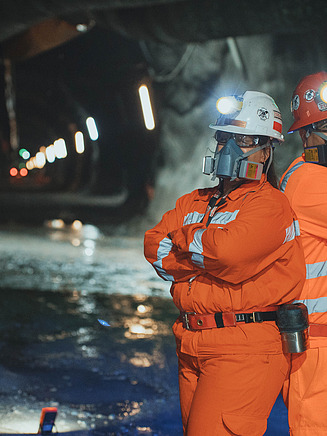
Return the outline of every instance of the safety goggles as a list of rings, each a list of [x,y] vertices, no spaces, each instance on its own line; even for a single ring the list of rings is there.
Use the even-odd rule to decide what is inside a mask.
[[[244,135],[226,132],[221,131],[217,130],[215,133],[214,137],[218,144],[225,145],[230,139],[234,139],[234,140],[238,146],[243,148],[250,147],[254,147],[261,146],[268,143],[270,139],[269,137],[260,135],[256,136],[252,135]]]
[[[327,119],[323,119],[325,120],[322,120],[304,127],[305,130],[310,133],[316,131],[323,132],[327,132]]]
[[[322,120],[304,127],[306,134],[306,138],[307,138],[313,133],[314,133],[322,138],[325,142],[326,144],[327,138],[327,119],[323,119],[325,120]]]

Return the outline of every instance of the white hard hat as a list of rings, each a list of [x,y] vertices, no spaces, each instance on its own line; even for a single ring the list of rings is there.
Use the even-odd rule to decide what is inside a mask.
[[[220,98],[217,102],[217,108],[220,114],[215,124],[210,124],[209,127],[216,130],[245,135],[260,135],[274,138],[283,143],[284,139],[282,132],[282,120],[280,111],[272,97],[264,93],[255,91],[246,91],[242,96],[228,96]]]

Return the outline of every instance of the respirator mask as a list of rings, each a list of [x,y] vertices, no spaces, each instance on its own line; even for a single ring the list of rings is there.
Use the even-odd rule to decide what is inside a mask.
[[[234,134],[220,131],[216,131],[215,138],[217,142],[216,150],[213,156],[205,156],[203,162],[203,173],[207,175],[212,175],[212,181],[216,178],[228,178],[232,181],[237,178],[241,179],[260,180],[263,170],[263,164],[249,160],[248,157],[260,150],[270,146],[269,138],[264,136],[253,136]],[[252,147],[249,151],[244,153],[241,148]],[[269,167],[272,160],[272,149],[271,151],[268,165]],[[220,146],[222,147],[219,151]]]
[[[319,137],[324,140],[324,144],[314,145],[316,146],[305,147],[304,151],[305,161],[311,163],[315,163],[323,166],[327,166],[327,123],[327,119],[317,123],[313,123],[312,125],[305,127],[306,133],[306,139],[313,133]]]

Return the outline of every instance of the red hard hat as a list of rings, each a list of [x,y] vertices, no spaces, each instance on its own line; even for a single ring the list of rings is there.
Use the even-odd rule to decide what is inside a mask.
[[[327,72],[322,71],[320,72],[306,76],[299,82],[293,93],[291,104],[291,109],[295,121],[289,129],[288,134],[303,127],[322,120],[327,119]]]

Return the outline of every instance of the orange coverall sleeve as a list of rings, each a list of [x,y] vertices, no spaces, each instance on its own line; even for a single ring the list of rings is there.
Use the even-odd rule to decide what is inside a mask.
[[[248,201],[246,206],[241,208],[234,220],[222,227],[211,223],[208,227],[201,223],[191,224],[180,228],[170,233],[171,240],[180,253],[189,253],[199,266],[202,261],[202,268],[208,273],[223,280],[236,284],[248,279],[264,270],[270,264],[282,256],[280,249],[290,238],[294,231],[292,216],[287,200],[274,201],[258,196]],[[285,216],[285,208],[289,209],[288,220]]]
[[[186,281],[202,272],[191,260],[191,253],[185,251],[177,250],[168,236],[170,232],[175,230],[183,225],[184,216],[183,209],[183,203],[185,203],[186,195],[177,200],[175,209],[169,211],[164,214],[161,221],[152,229],[145,232],[144,245],[144,254],[146,258],[152,265],[157,273],[162,279],[175,282]]]

